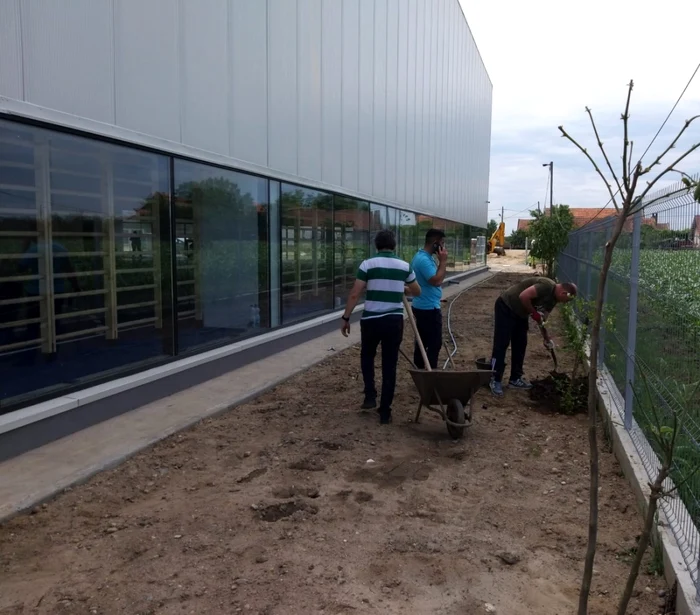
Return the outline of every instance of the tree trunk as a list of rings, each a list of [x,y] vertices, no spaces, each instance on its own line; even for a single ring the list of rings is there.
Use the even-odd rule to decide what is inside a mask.
[[[599,280],[592,328],[589,360],[590,368],[588,378],[588,427],[590,480],[589,493],[589,525],[587,549],[581,587],[579,597],[578,615],[588,615],[588,602],[591,586],[596,549],[598,524],[599,455],[597,437],[597,391],[598,357],[605,286],[611,264],[615,245],[622,231],[624,223],[627,217],[628,211],[624,209],[619,215],[612,236],[605,246],[604,257]]]
[[[663,489],[663,484],[667,477],[670,469],[664,464],[660,469],[652,486],[649,504],[641,536],[637,547],[637,551],[629,573],[624,591],[618,608],[617,615],[625,615],[628,607],[645,553],[649,545],[652,531],[653,531],[658,504],[658,501]]]

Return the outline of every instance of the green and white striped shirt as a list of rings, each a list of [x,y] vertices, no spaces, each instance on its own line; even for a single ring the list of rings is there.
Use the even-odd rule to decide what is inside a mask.
[[[377,318],[394,314],[403,314],[403,303],[404,285],[415,281],[416,277],[409,263],[399,259],[392,251],[380,251],[376,256],[362,262],[358,269],[357,278],[367,283],[366,297],[362,319]]]

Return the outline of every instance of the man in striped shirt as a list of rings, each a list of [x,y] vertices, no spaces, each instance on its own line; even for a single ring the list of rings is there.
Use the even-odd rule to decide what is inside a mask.
[[[381,425],[391,423],[391,406],[394,396],[399,349],[402,341],[404,316],[403,299],[404,291],[418,297],[421,291],[410,265],[395,255],[396,241],[394,233],[388,230],[378,231],[374,241],[377,255],[362,262],[358,269],[357,278],[349,296],[342,319],[341,332],[346,338],[350,331],[350,316],[366,288],[366,297],[361,322],[361,365],[364,383],[364,398],[363,409],[376,409],[377,392],[375,386],[374,362],[378,345],[382,345],[382,386],[379,412]]]

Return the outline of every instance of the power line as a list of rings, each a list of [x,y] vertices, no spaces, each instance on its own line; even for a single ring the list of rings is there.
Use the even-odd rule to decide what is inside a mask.
[[[693,72],[691,76],[675,103],[651,141],[640,158],[637,164],[641,162],[663,129],[692,83],[700,68],[700,62]],[[581,230],[589,225],[607,208],[620,191],[619,187],[614,194],[609,200],[603,208],[601,208],[595,216],[577,230]]]

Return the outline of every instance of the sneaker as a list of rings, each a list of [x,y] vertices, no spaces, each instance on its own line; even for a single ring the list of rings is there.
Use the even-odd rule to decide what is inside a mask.
[[[390,409],[387,411],[380,409],[379,412],[380,420],[380,424],[384,425],[392,423],[392,410]]]
[[[526,380],[521,377],[517,379],[509,381],[509,387],[524,390],[528,390],[532,388],[532,384]]]
[[[492,379],[490,382],[490,389],[493,395],[497,397],[503,397],[504,393],[503,390],[502,383]]]
[[[371,396],[366,396],[363,403],[361,407],[361,409],[366,410],[372,410],[376,408],[377,407],[376,398]]]

